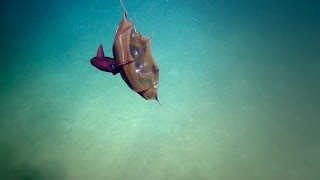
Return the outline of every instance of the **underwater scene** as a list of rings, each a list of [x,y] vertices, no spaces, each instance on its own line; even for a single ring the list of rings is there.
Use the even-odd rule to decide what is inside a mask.
[[[126,180],[316,180],[320,179],[320,42],[320,5],[319,1],[233,0],[121,0],[8,0],[0,2],[0,180]]]

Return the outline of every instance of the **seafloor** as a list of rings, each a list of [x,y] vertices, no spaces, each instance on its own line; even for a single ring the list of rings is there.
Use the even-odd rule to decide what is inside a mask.
[[[13,0],[9,2],[1,2],[0,11],[0,100],[0,179],[57,179],[62,180],[143,179],[158,180],[171,179],[260,180],[320,180],[320,130],[320,98],[319,3],[311,1],[289,1],[183,0],[161,0],[157,1],[141,0],[123,0],[130,18],[140,32],[152,38],[152,51],[160,69],[159,96],[161,106],[155,101],[146,101],[129,89],[119,75],[113,76],[95,69],[89,62],[101,42],[104,46],[106,55],[112,56],[112,46],[115,30],[124,13],[119,0],[45,1],[35,0],[25,1]]]

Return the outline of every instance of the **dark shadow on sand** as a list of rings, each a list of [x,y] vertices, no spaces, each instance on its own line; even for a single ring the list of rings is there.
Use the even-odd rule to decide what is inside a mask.
[[[7,143],[0,142],[0,179],[7,180],[61,180],[65,179],[65,172],[63,168],[56,163],[52,162],[48,162],[48,163],[40,167],[31,166],[30,162],[20,162],[19,157],[19,153],[23,152],[17,148],[15,148]]]

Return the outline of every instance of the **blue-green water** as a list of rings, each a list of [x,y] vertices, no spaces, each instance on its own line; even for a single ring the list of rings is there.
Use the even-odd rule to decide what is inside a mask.
[[[315,180],[320,179],[320,130],[320,94],[320,35],[319,4],[314,1],[268,1],[204,0],[200,1],[190,0],[177,1],[169,0],[150,1],[144,0],[123,0],[130,18],[141,33],[152,37],[152,51],[160,69],[159,96],[161,106],[155,101],[146,101],[129,89],[119,75],[115,76],[97,70],[88,63],[101,42],[104,46],[106,55],[110,56],[115,30],[124,13],[119,0],[45,1],[36,0],[26,1],[13,0],[1,3],[0,56],[0,179],[57,179],[61,180],[88,179],[162,179],[272,180]]]

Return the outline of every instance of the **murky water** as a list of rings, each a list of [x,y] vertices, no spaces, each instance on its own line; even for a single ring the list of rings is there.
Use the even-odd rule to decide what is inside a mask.
[[[240,1],[207,0],[199,1],[175,1],[171,0],[149,1],[144,0],[124,1],[130,19],[142,34],[152,37],[152,51],[160,69],[159,96],[161,106],[155,101],[146,101],[130,90],[119,75],[114,76],[97,70],[88,62],[101,42],[104,46],[106,55],[111,56],[114,33],[123,15],[121,4],[118,0],[74,1],[48,1],[32,0],[28,2],[15,0],[1,4],[0,97],[0,179],[162,179],[277,180],[320,179],[318,168],[320,164],[319,121],[320,93],[319,11],[319,3],[314,2]]]

